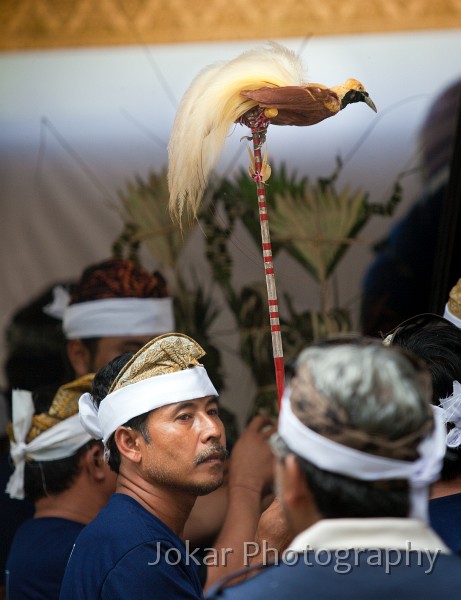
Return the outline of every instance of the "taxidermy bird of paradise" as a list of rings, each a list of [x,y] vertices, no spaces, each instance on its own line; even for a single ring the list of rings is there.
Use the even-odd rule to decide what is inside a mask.
[[[303,79],[303,67],[298,56],[283,46],[273,43],[267,47],[246,52],[231,61],[212,65],[202,71],[195,79],[183,97],[177,113],[168,147],[169,161],[168,177],[170,214],[180,222],[186,207],[195,218],[206,187],[209,174],[218,159],[231,126],[237,122],[250,127],[253,152],[251,159],[250,176],[256,184],[264,265],[278,398],[280,403],[284,387],[283,350],[266,201],[265,185],[270,173],[266,155],[262,157],[261,149],[265,142],[268,124],[305,126],[315,124],[337,113],[350,103],[363,101],[377,111],[363,85],[355,79],[349,79],[343,84],[330,88],[320,84],[306,84]]]
[[[272,43],[267,47],[248,51],[232,60],[211,65],[200,72],[184,95],[177,113],[168,147],[169,161],[168,181],[170,194],[169,206],[172,216],[180,220],[186,207],[196,216],[211,171],[218,160],[230,128],[250,111],[259,109],[260,117],[266,124],[306,126],[315,124],[338,113],[349,104],[363,101],[376,112],[376,108],[362,84],[354,79],[348,79],[345,83],[329,88],[320,84],[306,83],[303,76],[304,69],[299,57],[292,51],[276,43]]]

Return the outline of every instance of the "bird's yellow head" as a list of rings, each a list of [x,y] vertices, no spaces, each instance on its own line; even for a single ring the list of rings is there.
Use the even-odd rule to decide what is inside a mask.
[[[332,88],[338,96],[341,102],[341,109],[343,109],[349,104],[359,102],[364,102],[373,110],[377,112],[376,106],[369,96],[369,95],[364,86],[360,82],[355,79],[349,79],[344,83]]]

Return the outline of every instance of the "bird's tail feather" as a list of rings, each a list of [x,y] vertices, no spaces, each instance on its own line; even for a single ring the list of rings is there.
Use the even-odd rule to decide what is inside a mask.
[[[169,163],[168,179],[170,198],[169,204],[171,215],[180,220],[186,206],[196,216],[211,171],[218,160],[230,128],[243,114],[255,106],[256,102],[243,98],[239,93],[244,90],[257,89],[265,86],[280,87],[291,85],[303,85],[303,67],[298,57],[290,50],[273,42],[267,47],[248,51],[228,62],[217,63],[206,68],[195,78],[181,101],[173,127],[168,147]]]

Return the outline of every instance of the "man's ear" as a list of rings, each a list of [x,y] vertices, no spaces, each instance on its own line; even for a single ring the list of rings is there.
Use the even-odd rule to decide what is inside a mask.
[[[120,455],[125,457],[130,461],[136,463],[140,463],[142,458],[141,447],[140,441],[142,437],[141,433],[129,427],[121,426],[114,432],[114,439],[120,454]]]
[[[81,339],[67,340],[67,355],[73,369],[77,378],[87,374],[91,371],[90,367],[91,361],[90,351],[84,344]]]
[[[92,476],[96,481],[105,481],[107,474],[107,470],[104,463],[104,450],[101,444],[97,443],[92,444],[84,456],[85,466]]]
[[[283,462],[277,465],[277,481],[278,493],[283,507],[286,520],[293,534],[297,534],[309,527],[322,518],[312,493],[305,476],[294,454],[288,454],[285,458]]]

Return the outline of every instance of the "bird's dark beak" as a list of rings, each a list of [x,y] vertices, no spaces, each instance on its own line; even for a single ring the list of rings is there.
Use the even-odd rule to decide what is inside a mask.
[[[374,103],[369,96],[366,92],[362,94],[362,99],[370,108],[376,112],[377,112],[377,109]]]

